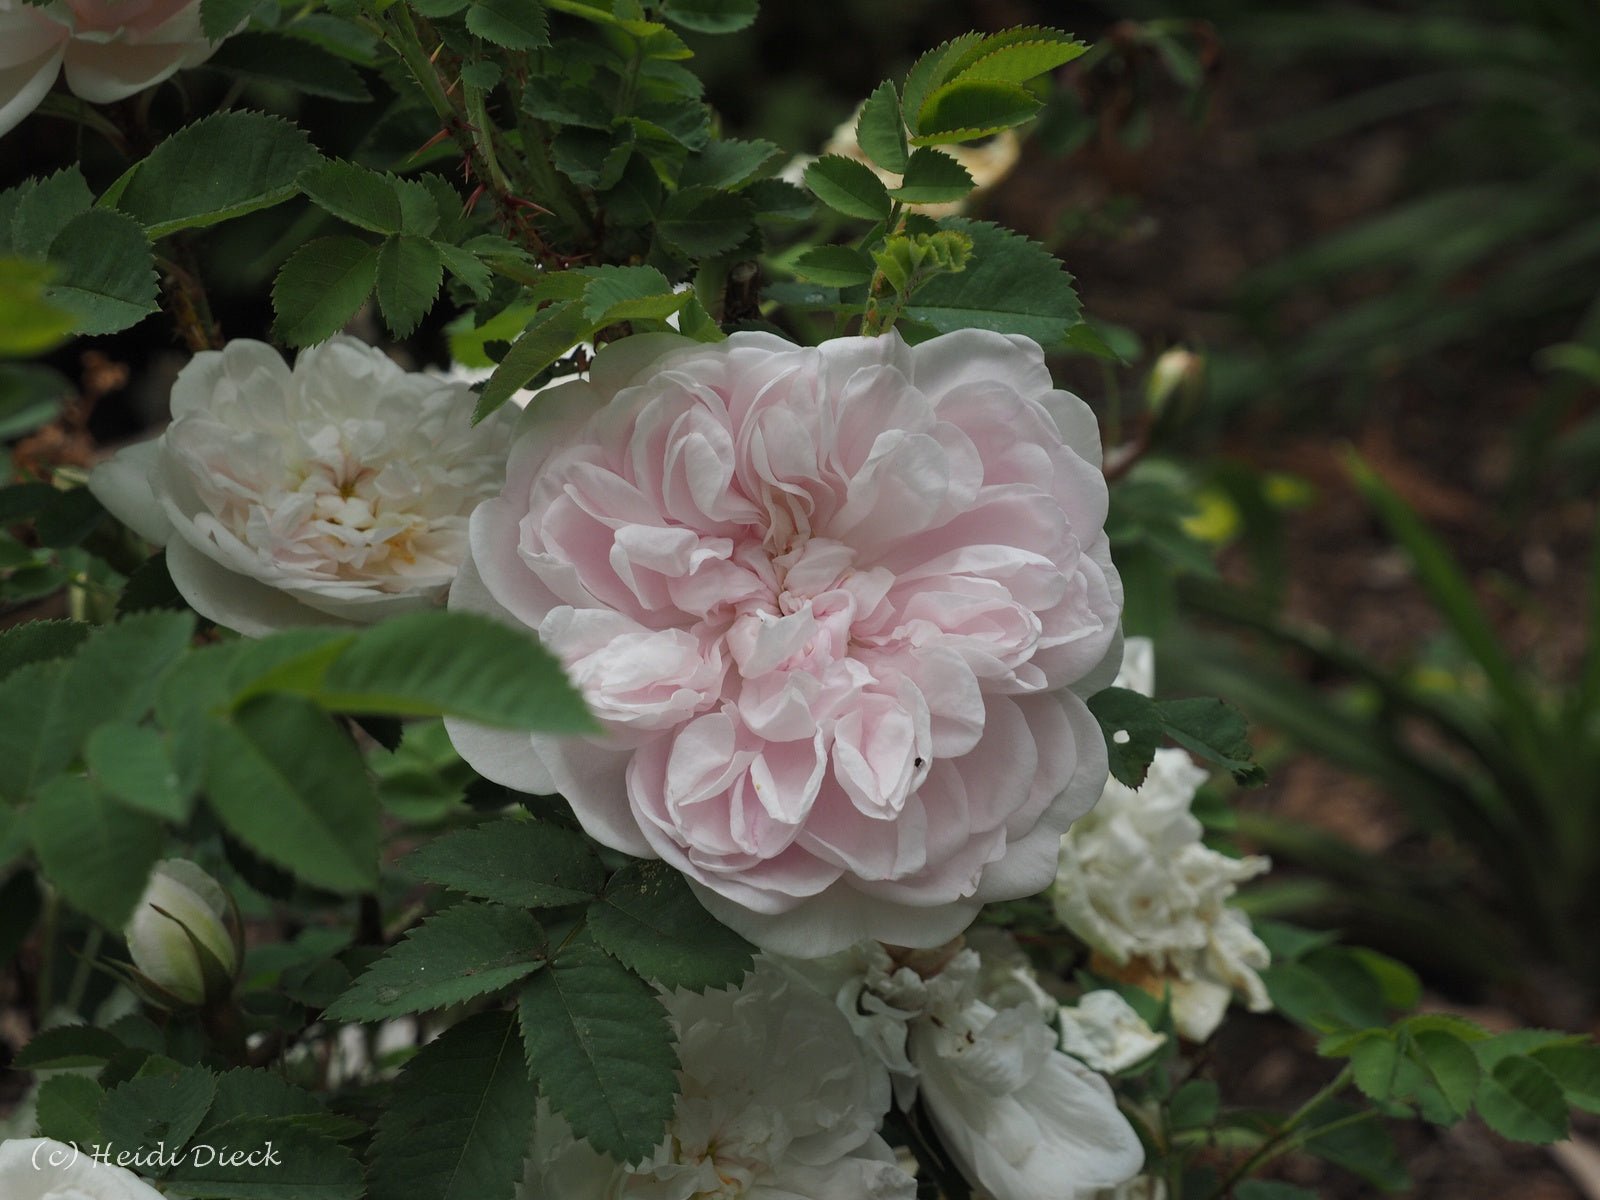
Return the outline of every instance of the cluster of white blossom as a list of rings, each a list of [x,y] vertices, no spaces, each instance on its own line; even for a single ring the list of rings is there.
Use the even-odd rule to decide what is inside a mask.
[[[1190,810],[1196,791],[1209,777],[1182,749],[1158,749],[1145,782],[1136,790],[1110,780],[1097,806],[1063,837],[1053,899],[1059,918],[1097,953],[1097,969],[1156,992],[1170,990],[1174,1022],[1181,1036],[1195,1041],[1207,1039],[1220,1023],[1231,997],[1237,993],[1254,1012],[1271,1005],[1258,971],[1270,963],[1269,951],[1252,931],[1247,915],[1227,903],[1241,883],[1266,871],[1271,864],[1263,857],[1232,858],[1202,844],[1203,826]],[[1149,643],[1131,638],[1119,684],[1150,695],[1153,689]]]
[[[861,1040],[888,1071],[900,1106],[905,1110],[920,1099],[957,1166],[993,1200],[1051,1200],[1088,1195],[1129,1180],[1144,1163],[1143,1149],[1104,1078],[1061,1050],[1036,981],[1026,981],[1018,993],[1015,966],[990,971],[978,953],[959,944],[931,951],[895,951],[872,941],[822,960],[789,960],[788,969],[830,994]]]
[[[915,1183],[877,1132],[890,1103],[889,1077],[852,1035],[848,1025],[829,1000],[762,960],[739,988],[702,993],[670,992],[661,997],[676,1027],[681,1070],[676,1113],[661,1144],[647,1160],[622,1166],[574,1138],[564,1119],[541,1106],[521,1200],[710,1200],[848,1197],[864,1200],[913,1200]]]

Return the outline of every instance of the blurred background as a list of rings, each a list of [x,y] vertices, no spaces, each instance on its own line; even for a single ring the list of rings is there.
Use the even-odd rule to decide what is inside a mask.
[[[1246,709],[1269,784],[1245,793],[1219,782],[1204,811],[1214,841],[1271,854],[1275,872],[1243,897],[1263,930],[1278,920],[1338,931],[1416,966],[1435,1008],[1461,1011],[1492,1027],[1532,1025],[1600,1033],[1600,545],[1600,0],[1100,0],[883,0],[827,6],[767,0],[754,28],[736,37],[696,39],[697,69],[728,133],[769,138],[797,154],[818,152],[880,79],[901,77],[918,53],[962,31],[1044,23],[1074,31],[1094,48],[1059,73],[1047,110],[1018,146],[987,147],[996,180],[970,209],[1045,242],[1075,274],[1094,335],[1055,366],[1102,417],[1129,631],[1156,638],[1161,693],[1222,695]],[[13,448],[17,464],[74,462],[154,419],[183,351],[136,330],[58,362],[84,393],[65,418]],[[1418,1198],[1558,1200],[1600,1196],[1600,1168],[1564,1152],[1510,1147],[1471,1123],[1448,1135],[1409,1124],[1403,1149]],[[318,215],[288,206],[217,231],[205,260],[221,324],[230,336],[263,336],[270,323],[265,284]],[[1226,1095],[1244,1102],[1312,1091],[1326,1072],[1305,1038],[1278,1021],[1238,1016],[1210,1049]],[[310,103],[295,114],[325,149],[381,165],[398,161],[432,133],[426,121],[351,119],[352,107]],[[67,126],[38,121],[8,140],[0,184],[83,157],[97,187],[115,176],[93,142],[58,136]],[[1384,1180],[1339,1184],[1331,1173],[1295,1179],[1329,1197],[1370,1195]],[[445,358],[441,312],[411,345],[421,358]],[[0,589],[7,607],[28,601],[13,576]],[[287,101],[266,87],[245,99],[263,108]],[[135,405],[94,403],[127,390]],[[187,103],[170,88],[155,103]]]

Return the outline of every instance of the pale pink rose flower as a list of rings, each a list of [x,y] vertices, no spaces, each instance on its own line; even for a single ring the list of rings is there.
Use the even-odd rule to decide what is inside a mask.
[[[57,0],[40,6],[18,0],[0,0],[0,136],[7,132],[34,110],[62,72],[72,93],[93,103],[109,103],[128,97],[210,57],[220,43],[208,40],[201,29],[199,0]]]
[[[919,947],[949,941],[985,903],[1035,893],[1051,883],[1059,835],[1094,802],[1107,776],[1104,740],[1080,697],[1109,682],[1120,656],[1120,589],[1103,529],[1107,500],[1095,420],[1080,400],[1053,387],[1040,347],[1024,338],[967,330],[910,347],[898,336],[839,339],[811,349],[755,332],[707,346],[666,334],[628,339],[600,352],[589,378],[548,391],[525,413],[502,493],[472,514],[469,559],[451,592],[450,607],[487,613],[533,630],[568,668],[607,732],[594,739],[558,739],[452,723],[456,747],[481,774],[522,791],[562,791],[593,838],[626,853],[670,861],[719,918],[766,947],[801,956],[834,952],[865,937]]]

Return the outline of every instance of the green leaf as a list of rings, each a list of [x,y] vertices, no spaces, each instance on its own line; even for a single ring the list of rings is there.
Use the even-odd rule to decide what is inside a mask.
[[[119,931],[130,916],[165,845],[165,831],[159,821],[126,808],[101,795],[89,780],[76,776],[60,776],[39,789],[27,816],[33,846],[44,872],[69,903],[112,931]]]
[[[86,748],[86,764],[102,790],[111,797],[135,809],[174,823],[186,821],[191,807],[192,790],[180,777],[171,758],[166,738],[155,728],[124,722],[113,722],[99,727],[89,737]]]
[[[1480,1068],[1470,1046],[1455,1035],[1439,1030],[1426,1030],[1410,1035],[1412,1056],[1455,1114],[1463,1115],[1470,1109],[1480,1076]]]
[[[976,140],[1015,126],[1032,118],[1043,105],[1031,92],[1015,84],[960,78],[935,90],[924,103],[920,111],[909,122],[913,129],[912,144],[919,146]]]
[[[360,632],[327,666],[309,694],[330,709],[367,714],[409,716],[450,715],[501,727],[571,733],[592,732],[598,728],[554,657],[529,636],[487,618],[463,612],[430,611],[389,619]]]
[[[945,333],[969,327],[1026,335],[1047,348],[1058,345],[1079,315],[1080,307],[1071,277],[1043,246],[993,224],[955,217],[941,219],[939,227],[966,233],[973,241],[972,259],[961,273],[936,276],[917,290],[906,310],[909,317]]]
[[[107,1030],[85,1025],[65,1025],[41,1031],[17,1052],[12,1067],[18,1070],[36,1071],[50,1069],[74,1068],[103,1065],[125,1048],[122,1042]]]
[[[40,258],[45,256],[56,238],[71,219],[93,207],[94,198],[79,168],[74,165],[43,179],[29,181],[21,189],[11,221],[11,245],[17,253]]]
[[[161,550],[147,559],[130,574],[117,603],[117,616],[122,618],[135,613],[156,609],[185,610],[187,606],[172,581],[166,562],[165,550]]]
[[[61,549],[77,545],[97,527],[106,516],[106,512],[95,497],[87,488],[79,487],[56,492],[49,503],[41,509],[35,523],[35,531],[42,546]]]
[[[372,97],[359,72],[347,61],[312,40],[281,33],[252,31],[229,37],[204,64],[209,69],[220,70],[239,78],[286,86],[304,95],[353,103],[370,101]]]
[[[319,207],[344,221],[370,231],[385,234],[398,232],[402,225],[401,203],[396,180],[353,163],[329,159],[312,167],[298,177],[298,187]]]
[[[261,2],[261,0],[202,0],[200,10],[202,31],[209,40],[215,42],[227,37],[244,22]]]
[[[666,989],[681,988],[697,991],[734,985],[752,968],[754,948],[740,936],[721,924],[704,909],[680,873],[664,863],[635,861],[620,870],[606,888],[604,895],[588,907],[588,927],[597,944],[632,970]]]
[[[158,288],[151,247],[144,231],[130,217],[104,209],[94,209],[77,215],[63,227],[50,247],[49,257],[55,273],[53,282],[44,289],[44,301],[73,315],[75,331],[82,334],[113,333],[129,327],[156,310]]]
[[[495,905],[466,902],[445,910],[408,932],[406,938],[373,963],[325,1013],[329,1019],[345,1021],[377,1020],[445,1007],[500,989],[529,975],[545,965],[548,953],[544,932],[529,913]]]
[[[378,270],[378,248],[348,235],[320,238],[301,247],[284,263],[273,286],[273,304],[276,315],[275,335],[293,346],[309,346],[328,339],[352,319],[374,289]]]
[[[705,186],[715,188],[734,188],[746,183],[771,169],[783,153],[775,143],[764,140],[717,139],[710,142],[686,163],[680,179],[680,187]]]
[[[203,1138],[213,1129],[242,1119],[281,1120],[295,1126],[333,1137],[348,1127],[348,1121],[326,1111],[317,1097],[291,1084],[277,1074],[262,1069],[240,1068],[224,1073],[216,1079],[215,1098],[199,1131]]]
[[[209,1071],[196,1067],[187,1067],[175,1073],[140,1075],[109,1090],[99,1113],[102,1136],[118,1150],[129,1151],[151,1148],[162,1142],[173,1152],[184,1146],[199,1127],[210,1107],[216,1088],[216,1081]]]
[[[956,65],[963,56],[985,42],[985,36],[979,33],[967,33],[944,43],[920,57],[909,72],[902,90],[903,111],[908,125],[916,132],[915,118],[921,111],[930,94],[949,79]]]
[[[798,257],[793,264],[794,272],[801,277],[827,286],[846,287],[868,283],[874,273],[874,265],[871,258],[853,246],[841,245],[826,245],[812,248]]]
[[[493,280],[492,270],[474,254],[459,247],[436,241],[435,246],[441,257],[444,267],[479,299],[486,299],[489,295]]]
[[[1150,698],[1126,688],[1112,687],[1101,690],[1089,699],[1088,706],[1104,732],[1113,777],[1128,787],[1137,788],[1142,784],[1156,749],[1161,745],[1164,729],[1159,713]]]
[[[379,254],[376,285],[378,301],[388,327],[398,337],[409,336],[433,304],[442,284],[443,261],[438,249],[425,238],[408,235],[388,237]]]
[[[480,421],[499,408],[531,380],[595,331],[583,315],[581,307],[576,301],[565,301],[542,308],[515,341],[483,388],[474,415],[474,421]]]
[[[466,24],[472,33],[503,48],[521,51],[549,46],[548,15],[540,0],[477,0],[467,11]]]
[[[815,213],[816,205],[807,191],[783,179],[760,179],[748,185],[741,193],[752,203],[757,221],[795,222],[807,220]]]
[[[486,1011],[450,1028],[406,1065],[394,1087],[393,1100],[380,1118],[371,1150],[370,1200],[510,1200],[523,1171],[538,1097],[523,1060],[513,1015]]]
[[[1348,952],[1378,983],[1382,991],[1385,1004],[1390,1008],[1402,1011],[1414,1009],[1420,1001],[1422,992],[1421,982],[1414,971],[1396,959],[1364,947],[1349,947]]]
[[[326,1136],[281,1119],[246,1116],[206,1129],[206,1143],[219,1148],[225,1146],[246,1152],[235,1162],[219,1155],[190,1154],[162,1180],[162,1190],[168,1197],[213,1200],[361,1200],[366,1195],[360,1162],[349,1151]],[[270,1141],[275,1153],[270,1167],[260,1157]]]
[[[890,196],[884,184],[867,164],[839,155],[824,155],[806,168],[804,179],[807,187],[827,206],[845,215],[872,221],[887,218],[891,205]]]
[[[1191,1079],[1183,1084],[1173,1096],[1168,1108],[1169,1119],[1173,1129],[1187,1129],[1208,1127],[1214,1122],[1219,1108],[1220,1094],[1218,1085],[1211,1080]]]
[[[1401,1049],[1394,1038],[1382,1032],[1359,1042],[1353,1049],[1350,1058],[1354,1081],[1360,1090],[1371,1099],[1379,1103],[1386,1102],[1394,1095],[1397,1077],[1402,1059]]]
[[[1252,760],[1253,752],[1247,737],[1247,723],[1240,711],[1217,698],[1200,697],[1158,702],[1157,706],[1168,737],[1193,753],[1228,770],[1241,786],[1255,786],[1265,781],[1265,771]]]
[[[589,841],[574,831],[537,820],[503,819],[470,829],[453,831],[421,847],[405,860],[406,868],[435,883],[483,899],[525,908],[552,907],[584,902],[598,895],[606,883],[603,869]]]
[[[0,632],[0,680],[27,664],[69,657],[81,646],[92,628],[83,622],[63,620],[29,621]]]
[[[675,1109],[677,1060],[666,1012],[648,985],[594,945],[578,942],[529,982],[520,999],[519,1012],[528,1066],[551,1108],[565,1117],[576,1135],[619,1162],[634,1162],[646,1156],[658,1144]]]
[[[97,1081],[82,1075],[63,1075],[44,1080],[37,1097],[37,1123],[40,1136],[79,1146],[94,1146],[102,1141],[99,1122],[99,1109],[105,1094]]]
[[[668,20],[693,31],[711,34],[724,34],[744,29],[754,22],[758,12],[758,0],[670,0],[660,6],[660,14]]]
[[[208,743],[205,764],[206,798],[225,826],[261,855],[317,886],[344,893],[371,890],[378,878],[379,807],[360,754],[349,737],[310,701],[287,695],[256,697],[229,717],[204,717]]]
[[[1531,1057],[1550,1072],[1557,1080],[1570,1104],[1590,1113],[1600,1112],[1600,1046],[1590,1043],[1578,1045],[1558,1045],[1535,1051]]]
[[[670,246],[692,259],[706,258],[729,250],[740,244],[750,231],[753,212],[750,202],[741,195],[703,187],[693,187],[680,190],[669,197],[655,227],[660,238]]]
[[[1039,30],[1052,36],[1037,40],[1016,40],[1007,45],[995,47],[996,38],[988,39],[984,45],[958,63],[955,70],[955,79],[1022,84],[1078,58],[1088,50],[1087,45],[1050,30]],[[1034,31],[1020,30],[1016,34],[1023,37]]]
[[[1569,1130],[1568,1110],[1560,1083],[1547,1067],[1531,1057],[1515,1055],[1500,1060],[1479,1085],[1476,1104],[1479,1115],[1494,1131],[1511,1140],[1545,1145],[1565,1138]]]
[[[584,318],[593,326],[603,327],[619,321],[634,319],[663,319],[681,309],[690,297],[689,292],[675,293],[664,275],[654,268],[643,266],[609,266],[598,269],[583,291]]]
[[[207,116],[172,135],[136,166],[116,202],[116,207],[139,222],[153,239],[181,230],[205,227],[281,203],[297,193],[296,178],[319,158],[305,133],[283,119],[258,113],[227,111]]]
[[[907,163],[902,184],[888,193],[894,198],[911,204],[929,204],[950,202],[962,199],[974,186],[974,181],[966,169],[953,158],[941,151],[925,147],[912,152]]]
[[[908,159],[908,151],[905,127],[898,95],[892,82],[886,80],[876,88],[862,108],[855,130],[857,143],[870,159],[885,170],[898,174],[905,172]]]
[[[134,616],[96,630],[69,662],[37,662],[15,671],[0,684],[0,795],[21,799],[48,778],[68,766],[93,728],[108,721],[139,718],[150,706],[161,672],[186,648],[195,621],[190,613],[151,613]]]

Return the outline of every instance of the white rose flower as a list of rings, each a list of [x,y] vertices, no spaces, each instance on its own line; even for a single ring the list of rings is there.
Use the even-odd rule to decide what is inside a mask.
[[[891,1071],[899,1104],[907,1109],[919,1094],[946,1147],[967,1178],[995,1200],[1059,1200],[1129,1180],[1143,1165],[1144,1153],[1135,1131],[1119,1110],[1108,1083],[1057,1048],[1057,1036],[1032,1000],[998,1011],[979,996],[983,965],[971,949],[905,952],[897,959],[878,943],[864,943],[829,959],[791,962],[791,969],[833,996],[858,1033]]]
[[[90,473],[89,488],[113,514],[150,541],[167,546],[167,566],[179,591],[197,611],[250,637],[296,625],[366,623],[441,603],[467,552],[467,518],[480,500],[500,490],[514,409],[472,426],[474,399],[467,384],[405,371],[377,349],[344,336],[301,352],[292,370],[272,347],[238,339],[219,352],[202,352],[180,373],[172,389],[172,423],[161,437],[125,449]]]
[[[680,1089],[676,1113],[663,1142],[647,1160],[626,1166],[616,1164],[575,1139],[565,1121],[541,1105],[527,1175],[518,1200],[843,1200],[914,1200],[915,1184],[876,1132],[889,1104],[888,1077],[879,1063],[865,1054],[845,1021],[829,1001],[763,959],[739,988],[704,993],[672,992],[661,997],[679,1033]]]
[[[998,1010],[1029,1003],[1048,1021],[1053,1022],[1061,1005],[1060,999],[1050,991],[1052,987],[1065,994],[1065,987],[1061,980],[1041,981],[1022,947],[1010,933],[998,927],[979,925],[970,929],[963,936],[964,944],[978,955],[980,971],[976,986],[979,997]]]
[[[16,1139],[0,1144],[0,1195],[7,1200],[163,1200],[161,1193],[126,1169],[99,1163],[81,1153],[76,1147],[48,1139]]]
[[[1170,988],[1175,1026],[1184,1038],[1202,1041],[1213,1033],[1234,993],[1241,995],[1251,1011],[1263,1011],[1271,1005],[1257,971],[1270,964],[1270,953],[1251,931],[1247,916],[1225,904],[1240,884],[1269,870],[1270,860],[1257,856],[1234,859],[1203,845],[1203,826],[1190,810],[1196,792],[1209,776],[1180,748],[1157,749],[1144,784],[1136,790],[1110,779],[1098,804],[1063,836],[1053,896],[1057,916],[1101,957],[1096,967],[1159,994]],[[1153,689],[1152,655],[1146,639],[1128,639],[1118,684],[1149,694]]]
[[[196,865],[186,860],[172,859],[157,863],[141,898],[123,932],[136,968],[151,982],[183,1004],[197,1006],[230,990],[239,962],[239,946],[233,921],[231,901],[221,885]]]
[[[35,109],[64,69],[69,90],[92,103],[106,104],[128,97],[210,57],[221,43],[210,41],[202,31],[199,0],[50,0],[35,5],[21,0],[0,0],[0,136],[9,131]]]
[[[1119,1072],[1142,1062],[1163,1045],[1167,1037],[1154,1031],[1121,995],[1109,988],[1085,993],[1074,1006],[1061,1006],[1058,1015],[1062,1049],[1096,1071],[1109,1074]]]

